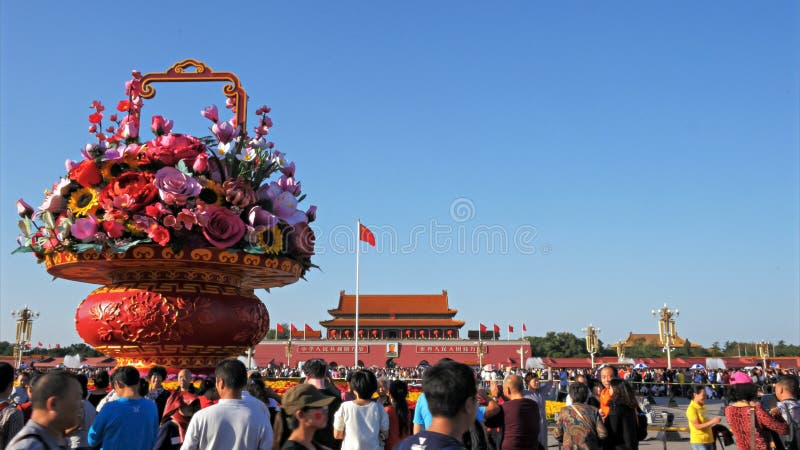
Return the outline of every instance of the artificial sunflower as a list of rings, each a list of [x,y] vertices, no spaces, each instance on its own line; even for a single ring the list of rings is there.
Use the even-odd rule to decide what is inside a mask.
[[[68,208],[77,216],[82,217],[95,213],[99,206],[99,192],[91,187],[86,187],[77,190],[71,194],[68,204]]]
[[[223,206],[225,199],[225,190],[220,184],[208,179],[202,178],[199,180],[202,187],[201,191],[198,196],[199,201],[200,199],[204,204]]]
[[[101,169],[101,173],[103,180],[110,181],[121,174],[124,170],[120,164],[115,161],[107,161],[103,163]]]
[[[283,238],[281,230],[276,226],[258,235],[258,240],[257,244],[268,254],[278,255],[283,249]]]

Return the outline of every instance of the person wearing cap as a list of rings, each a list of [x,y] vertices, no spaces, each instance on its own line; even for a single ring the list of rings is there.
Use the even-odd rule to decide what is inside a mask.
[[[725,415],[739,450],[766,450],[770,441],[769,429],[779,434],[788,434],[789,428],[786,423],[773,417],[763,409],[757,400],[757,386],[752,382],[752,378],[743,372],[736,372],[731,375],[731,385],[728,395],[732,403],[725,408]],[[756,433],[750,433],[753,426],[752,421],[755,421]]]
[[[309,449],[325,450],[329,448],[314,439],[315,433],[319,430],[324,429],[328,422],[328,408],[334,402],[335,398],[324,394],[311,384],[306,383],[297,385],[290,389],[284,394],[282,407],[287,419],[289,428],[292,430],[287,441],[282,445],[281,450],[305,450]]]

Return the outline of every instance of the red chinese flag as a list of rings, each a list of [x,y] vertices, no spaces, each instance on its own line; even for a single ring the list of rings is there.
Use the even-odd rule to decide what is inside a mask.
[[[60,348],[60,344],[56,344],[55,348],[58,348],[56,349]]]
[[[362,224],[358,224],[360,225],[359,234],[359,239],[362,241],[367,242],[370,246],[375,247],[376,243],[374,235],[367,227]]]
[[[508,326],[508,330],[509,334],[513,333],[514,329],[512,325],[509,324]]]
[[[523,332],[527,332],[527,328],[525,323],[523,323],[522,326],[522,330]]]
[[[315,331],[307,324],[305,324],[305,332],[308,333],[312,333]]]
[[[277,333],[281,334],[284,333],[285,333],[285,329],[281,324],[277,324],[276,330],[277,328]]]
[[[499,334],[500,330],[500,327],[496,324],[495,323],[493,329],[495,334]]]
[[[480,333],[486,333],[487,331],[487,327],[481,323],[480,326]]]
[[[38,343],[38,347],[41,347],[39,348],[43,347],[43,344],[40,340]]]
[[[298,333],[298,331],[294,324],[292,324],[290,325],[291,333],[294,334]]]

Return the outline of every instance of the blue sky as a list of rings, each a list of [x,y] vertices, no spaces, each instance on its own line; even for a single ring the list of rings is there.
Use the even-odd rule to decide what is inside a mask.
[[[295,285],[260,294],[275,321],[318,324],[336,304],[339,290],[354,291],[354,248],[343,241],[359,217],[378,234],[378,246],[362,256],[361,289],[363,293],[434,293],[445,289],[469,329],[483,323],[526,322],[531,335],[552,330],[578,333],[590,322],[604,330],[599,337],[608,344],[630,332],[656,332],[656,323],[648,311],[665,303],[680,308],[679,334],[706,345],[728,339],[800,342],[799,143],[800,17],[797,2],[543,2],[533,1],[279,2],[3,2],[0,21],[0,315],[0,340],[13,339],[13,320],[8,311],[28,304],[40,313],[33,340],[60,344],[80,341],[72,323],[76,306],[94,286],[51,278],[29,255],[9,255],[16,245],[15,199],[22,197],[34,205],[88,139],[86,119],[91,101],[98,98],[111,107],[120,99],[131,69],[153,73],[189,57],[238,74],[251,98],[251,111],[264,102],[273,108],[272,140],[296,162],[308,203],[318,205],[318,263],[322,268]],[[144,115],[159,114],[175,120],[175,131],[203,135],[207,125],[197,112],[207,104],[225,102],[218,85],[159,85],[157,98],[145,102]]]

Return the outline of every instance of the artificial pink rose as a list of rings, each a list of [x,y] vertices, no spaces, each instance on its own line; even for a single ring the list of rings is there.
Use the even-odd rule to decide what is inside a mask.
[[[199,140],[192,136],[180,134],[166,134],[153,139],[147,146],[145,153],[149,161],[154,162],[159,162],[164,165],[174,166],[181,160],[185,160],[186,163],[191,166],[198,155],[205,152],[205,145]]]
[[[214,246],[218,248],[228,248],[239,242],[242,238],[246,230],[246,226],[239,216],[229,209],[215,205],[207,205],[204,210],[202,223],[203,227],[203,234],[208,241]]]
[[[185,205],[189,198],[196,196],[200,193],[202,187],[195,179],[175,168],[167,166],[162,168],[157,171],[153,184],[158,190],[161,198],[166,204],[180,206]]]
[[[70,227],[70,232],[72,236],[82,241],[87,242],[93,240],[98,230],[98,223],[96,218],[90,214],[89,217],[76,219],[74,224]]]
[[[194,162],[192,167],[195,173],[199,174],[205,172],[209,168],[208,157],[208,153],[204,152],[197,156]]]

